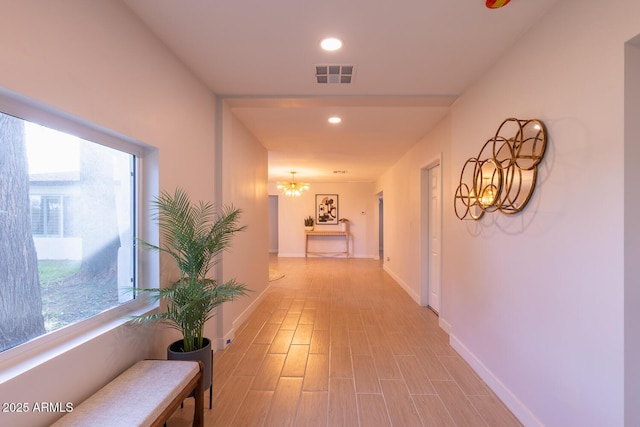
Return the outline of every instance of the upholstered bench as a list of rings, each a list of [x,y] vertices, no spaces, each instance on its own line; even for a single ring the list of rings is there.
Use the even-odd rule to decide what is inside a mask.
[[[204,410],[203,403],[203,367],[201,362],[166,360],[143,360],[132,366],[56,422],[53,426],[92,426],[124,426],[128,427],[139,426],[162,426],[187,397],[193,394],[195,401],[195,410],[193,426],[202,427]]]

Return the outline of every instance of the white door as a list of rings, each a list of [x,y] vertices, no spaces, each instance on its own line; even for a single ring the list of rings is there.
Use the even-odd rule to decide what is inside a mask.
[[[428,305],[436,312],[440,312],[441,272],[441,201],[440,164],[428,169],[429,196],[428,207],[429,211],[428,226],[429,243],[428,246],[428,276],[429,290]]]

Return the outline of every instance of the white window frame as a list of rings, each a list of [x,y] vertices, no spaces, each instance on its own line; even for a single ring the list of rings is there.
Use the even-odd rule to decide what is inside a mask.
[[[41,210],[40,215],[40,219],[43,220],[42,223],[43,233],[33,234],[33,227],[32,230],[33,237],[48,238],[59,238],[63,237],[64,233],[64,197],[58,194],[30,194],[30,196],[35,196],[40,197],[41,209],[42,207],[42,198],[57,198],[60,205],[60,209],[59,216],[57,220],[57,228],[58,232],[54,234],[47,233],[47,221],[43,221],[49,217],[45,210]],[[33,215],[30,209],[31,218],[33,222]]]
[[[158,150],[153,147],[36,101],[10,91],[0,88],[0,112],[11,115],[97,143],[135,155],[137,173],[135,207],[137,236],[147,241],[158,244],[159,239],[158,228],[146,213],[149,201],[159,194],[158,173]],[[132,300],[76,323],[42,335],[15,347],[0,353],[0,384],[5,382],[75,347],[91,340],[126,323],[132,315],[147,313],[160,305],[140,296]],[[159,254],[148,251],[137,251],[135,255],[136,281],[138,287],[157,287],[159,283]]]

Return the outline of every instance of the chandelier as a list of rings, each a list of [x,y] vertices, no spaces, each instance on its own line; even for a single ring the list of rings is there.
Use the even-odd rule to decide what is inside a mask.
[[[291,172],[292,178],[291,176],[291,181],[287,182],[278,182],[277,187],[283,194],[289,197],[299,197],[303,191],[309,190],[309,184],[301,182],[296,182],[294,176],[296,172]]]

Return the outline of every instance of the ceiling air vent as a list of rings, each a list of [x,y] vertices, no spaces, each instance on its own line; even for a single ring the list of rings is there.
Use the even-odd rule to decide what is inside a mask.
[[[315,65],[315,75],[316,83],[321,84],[351,84],[355,76],[355,65]]]

